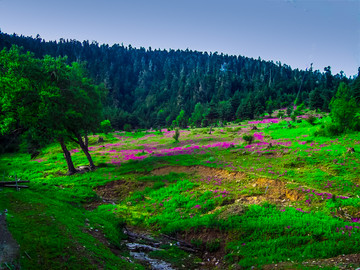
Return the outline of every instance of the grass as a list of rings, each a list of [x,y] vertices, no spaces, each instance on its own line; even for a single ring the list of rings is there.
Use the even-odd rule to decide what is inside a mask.
[[[20,263],[24,269],[142,269],[141,265],[128,263],[129,252],[123,246],[121,241],[127,237],[122,232],[122,226],[129,225],[158,234],[162,233],[174,236],[184,236],[191,232],[200,232],[206,229],[219,231],[226,236],[225,245],[219,245],[219,235],[205,237],[200,234],[189,241],[212,254],[223,253],[226,268],[236,263],[245,269],[276,263],[289,262],[300,269],[304,260],[335,257],[341,254],[360,253],[360,223],[354,222],[360,218],[360,179],[357,165],[360,161],[358,134],[350,134],[337,138],[317,137],[313,135],[319,125],[313,126],[306,122],[292,123],[292,128],[287,128],[287,122],[257,125],[259,130],[251,131],[256,140],[249,146],[242,140],[243,134],[249,134],[247,123],[239,127],[216,128],[210,136],[205,129],[181,130],[178,144],[172,137],[174,132],[149,132],[101,134],[106,142],[98,144],[95,136],[90,138],[90,151],[96,164],[100,165],[95,172],[66,176],[66,164],[58,145],[49,145],[36,160],[30,160],[27,154],[5,154],[0,157],[0,172],[4,172],[4,180],[18,178],[31,181],[28,188],[18,192],[8,189],[0,190],[0,211],[8,210],[7,219],[10,231],[21,246]],[[161,251],[150,253],[155,258],[162,258],[176,267],[183,264],[190,269],[195,268],[200,259],[184,260],[190,255],[174,246],[164,246]],[[127,193],[119,197],[116,204],[105,204],[95,190],[117,180],[129,183]],[[76,166],[87,164],[87,160],[80,150],[72,149],[72,156]],[[113,247],[117,247],[122,255],[116,256],[105,242],[94,235],[102,233]],[[168,168],[169,173],[162,175],[150,174],[155,168]],[[347,147],[354,147],[355,153],[347,153]],[[170,172],[172,167],[183,168],[178,172]],[[298,194],[295,200],[289,194]],[[235,176],[232,172],[239,172],[241,176]]]

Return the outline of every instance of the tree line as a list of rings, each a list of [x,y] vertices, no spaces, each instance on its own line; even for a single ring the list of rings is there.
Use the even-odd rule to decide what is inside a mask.
[[[169,126],[173,124],[201,126],[212,123],[215,118],[222,121],[232,121],[236,119],[252,119],[273,111],[296,103],[324,111],[329,111],[330,102],[341,82],[348,84],[352,81],[341,72],[335,75],[331,74],[331,67],[325,67],[323,72],[313,70],[311,64],[307,70],[293,69],[285,64],[240,56],[233,56],[215,52],[211,53],[188,50],[155,50],[115,44],[111,46],[87,41],[80,42],[76,40],[45,41],[39,35],[35,38],[8,34],[0,32],[0,48],[9,48],[14,44],[23,47],[25,51],[32,51],[37,59],[47,55],[54,57],[67,57],[66,63],[83,62],[95,84],[104,86],[105,92],[103,112],[104,118],[110,120],[112,127],[118,130]]]

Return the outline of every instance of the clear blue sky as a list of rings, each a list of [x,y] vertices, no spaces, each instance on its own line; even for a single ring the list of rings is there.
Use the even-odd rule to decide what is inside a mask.
[[[245,56],[267,60],[280,61],[289,65],[293,68],[305,69],[314,63],[313,67],[323,72],[324,66],[331,66],[333,74],[344,71],[347,76],[355,75],[360,65],[360,0],[274,0],[270,1],[260,0],[136,0],[56,0],[0,0],[0,29],[6,33],[16,33],[34,37],[38,34],[46,40],[59,40],[60,38],[95,41],[111,45],[117,43],[137,47],[169,49],[187,49]]]

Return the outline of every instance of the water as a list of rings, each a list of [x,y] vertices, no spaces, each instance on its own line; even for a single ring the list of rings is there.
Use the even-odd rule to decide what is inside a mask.
[[[149,269],[158,270],[173,270],[172,266],[168,263],[164,261],[157,259],[150,258],[147,254],[148,252],[161,250],[161,249],[153,247],[149,245],[136,243],[132,242],[133,243],[127,243],[126,245],[130,251],[130,255],[134,258],[141,261],[145,262],[149,264],[151,268]]]

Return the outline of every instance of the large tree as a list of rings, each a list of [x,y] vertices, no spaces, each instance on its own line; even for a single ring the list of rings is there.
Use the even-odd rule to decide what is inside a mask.
[[[71,139],[79,144],[89,161],[91,169],[95,167],[88,150],[87,143],[87,134],[96,130],[101,120],[101,107],[99,91],[85,75],[84,69],[78,64],[68,65],[65,58],[54,58],[47,56],[41,60],[34,58],[32,54],[22,54],[18,48],[14,47],[9,50],[3,50],[0,54],[0,121],[0,129],[2,134],[8,134],[20,129],[26,132],[39,141],[46,142],[55,141],[59,142],[63,151],[68,167],[68,174],[74,174],[76,170],[71,159],[71,155],[66,146],[66,142]]]
[[[85,154],[89,162],[91,170],[95,168],[95,166],[88,150],[88,134],[95,131],[99,128],[102,117],[101,118],[102,107],[100,101],[99,87],[94,86],[91,81],[86,76],[85,69],[78,63],[74,63],[70,66],[65,63],[66,59],[62,58],[55,59],[48,56],[44,60],[44,70],[50,80],[49,85],[53,88],[58,90],[59,98],[52,100],[54,106],[59,106],[56,118],[50,112],[46,114],[50,121],[56,119],[52,126],[52,130],[59,130],[65,133],[63,137],[68,138],[78,144]]]

